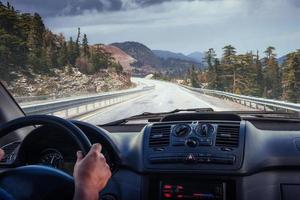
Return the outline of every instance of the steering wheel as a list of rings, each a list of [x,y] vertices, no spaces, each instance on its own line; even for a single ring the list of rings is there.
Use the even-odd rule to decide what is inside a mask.
[[[72,199],[74,192],[74,184],[73,177],[59,170],[50,167],[35,165],[29,165],[7,170],[1,173],[0,174],[0,187],[10,194],[15,200],[49,200],[56,199],[54,200]],[[15,119],[0,126],[0,139],[11,132],[23,127],[35,125],[50,125],[58,128],[62,130],[62,133],[67,134],[69,138],[77,144],[84,155],[87,154],[91,146],[91,143],[84,133],[76,126],[72,123],[64,119],[58,117],[47,115],[35,115],[31,116],[27,116]]]

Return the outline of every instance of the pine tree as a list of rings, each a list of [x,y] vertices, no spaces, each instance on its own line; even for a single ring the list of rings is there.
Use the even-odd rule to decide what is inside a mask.
[[[32,20],[31,29],[28,36],[27,44],[29,52],[28,56],[28,60],[31,67],[37,72],[47,72],[48,70],[44,65],[45,58],[43,52],[43,38],[45,30],[45,26],[44,25],[41,16],[36,13],[35,13]]]
[[[208,75],[207,79],[208,83],[208,88],[212,89],[216,89],[216,72],[214,66],[215,56],[216,56],[215,52],[213,48],[210,48],[205,54],[204,60],[207,64],[208,68]]]
[[[68,51],[67,42],[65,40],[65,36],[64,38],[63,34],[61,34],[57,37],[58,45],[59,43],[58,52],[58,65],[59,67],[63,67],[67,65],[68,63]]]
[[[232,65],[233,66],[232,69],[233,74],[232,77],[233,84],[232,89],[234,93],[241,94],[247,94],[249,93],[248,86],[250,85],[251,81],[251,76],[250,78],[251,70],[251,58],[252,54],[248,54],[244,55],[241,54],[234,57],[235,59]]]
[[[285,61],[283,65],[283,82],[282,80],[283,86],[283,97],[284,99],[292,102],[299,103],[300,101],[300,52],[294,52],[287,55],[287,59]]]
[[[221,65],[223,69],[224,73],[223,75],[224,85],[224,89],[227,91],[231,92],[235,92],[236,88],[235,89],[236,79],[236,66],[238,65],[235,65],[236,55],[236,51],[234,47],[230,45],[226,45],[228,46],[223,47],[223,56],[221,61]]]
[[[54,68],[59,67],[58,56],[59,58],[58,48],[56,44],[58,43],[57,39],[53,33],[49,30],[46,30],[43,38],[44,40],[43,45],[44,61],[45,65],[50,69],[50,68]]]
[[[265,93],[264,95],[268,98],[279,99],[281,94],[281,82],[280,71],[278,63],[276,58],[276,54],[274,53],[275,49],[275,48],[271,46],[269,47],[268,47],[264,53],[266,54],[266,58],[265,56],[264,61],[265,87]]]
[[[82,42],[82,48],[83,56],[87,58],[91,57],[90,56],[89,48],[87,36],[88,35],[84,34]]]
[[[196,66],[192,66],[191,71],[190,69],[190,74],[191,86],[194,87],[198,87],[196,88],[200,87],[198,79],[197,74],[195,67]]]
[[[215,58],[214,64],[215,76],[215,89],[218,90],[224,90],[224,88],[222,74],[223,73],[222,70],[219,59]]]
[[[263,95],[264,87],[264,79],[263,75],[262,64],[260,60],[259,53],[258,51],[257,51],[255,59],[255,67],[256,77],[255,82],[257,87],[256,91],[254,95],[259,96],[257,97],[261,97]]]
[[[231,65],[233,62],[235,54],[236,56],[236,51],[235,47],[232,46],[232,45],[228,45],[224,47],[223,48],[223,56],[222,63]]]
[[[73,66],[75,66],[77,56],[76,49],[76,43],[74,42],[72,37],[71,36],[68,42],[68,51],[67,49],[68,55],[68,63]]]
[[[81,33],[80,32],[80,28],[78,28],[77,36],[74,49],[74,55],[77,59],[80,55],[80,37]]]
[[[28,50],[29,50],[28,57],[28,62],[30,66],[31,67],[32,67],[35,72],[39,72],[42,64],[41,61],[42,53],[42,49],[40,45],[38,43],[36,32],[34,28],[32,28],[28,36],[27,42]]]

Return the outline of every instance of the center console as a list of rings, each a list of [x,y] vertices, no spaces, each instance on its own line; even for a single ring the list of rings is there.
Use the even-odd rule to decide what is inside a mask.
[[[209,200],[235,200],[235,190],[236,184],[234,179],[228,179],[227,174],[233,173],[240,169],[243,161],[245,137],[245,122],[234,116],[228,116],[224,119],[233,119],[225,121],[220,119],[207,118],[202,114],[199,119],[197,114],[191,119],[181,120],[175,121],[173,117],[171,121],[163,121],[147,125],[144,130],[143,138],[143,158],[144,168],[149,174],[149,193],[153,196],[149,199],[171,200],[176,199],[188,200],[190,199]]]
[[[182,171],[205,172],[211,171],[215,172],[220,171],[223,173],[226,171],[233,171],[239,169],[241,166],[243,158],[244,138],[244,132],[245,126],[242,121],[214,121],[200,120],[198,121],[164,122],[156,123],[147,126],[144,132],[144,151],[143,156],[145,168],[150,171],[174,171],[178,172]]]

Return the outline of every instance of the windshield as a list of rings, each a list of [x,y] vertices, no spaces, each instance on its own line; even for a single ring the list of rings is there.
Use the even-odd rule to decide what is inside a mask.
[[[26,114],[50,114],[65,118],[82,120],[95,124],[103,124],[146,112],[166,112],[178,109],[210,108],[216,111],[241,111],[270,112],[275,111],[300,112],[300,5],[298,0],[193,0],[116,0],[112,1],[106,0],[93,1],[67,0],[16,0],[0,2],[0,73],[1,81],[14,97]]]

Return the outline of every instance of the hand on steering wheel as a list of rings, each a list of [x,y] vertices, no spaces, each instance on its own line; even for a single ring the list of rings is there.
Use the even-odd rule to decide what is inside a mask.
[[[74,200],[88,200],[99,199],[99,193],[106,185],[108,181],[111,176],[111,172],[109,167],[106,162],[105,158],[101,152],[101,148],[102,148],[100,144],[94,144],[91,148],[87,155],[84,158],[81,151],[77,151],[77,161],[74,168],[75,190]]]

